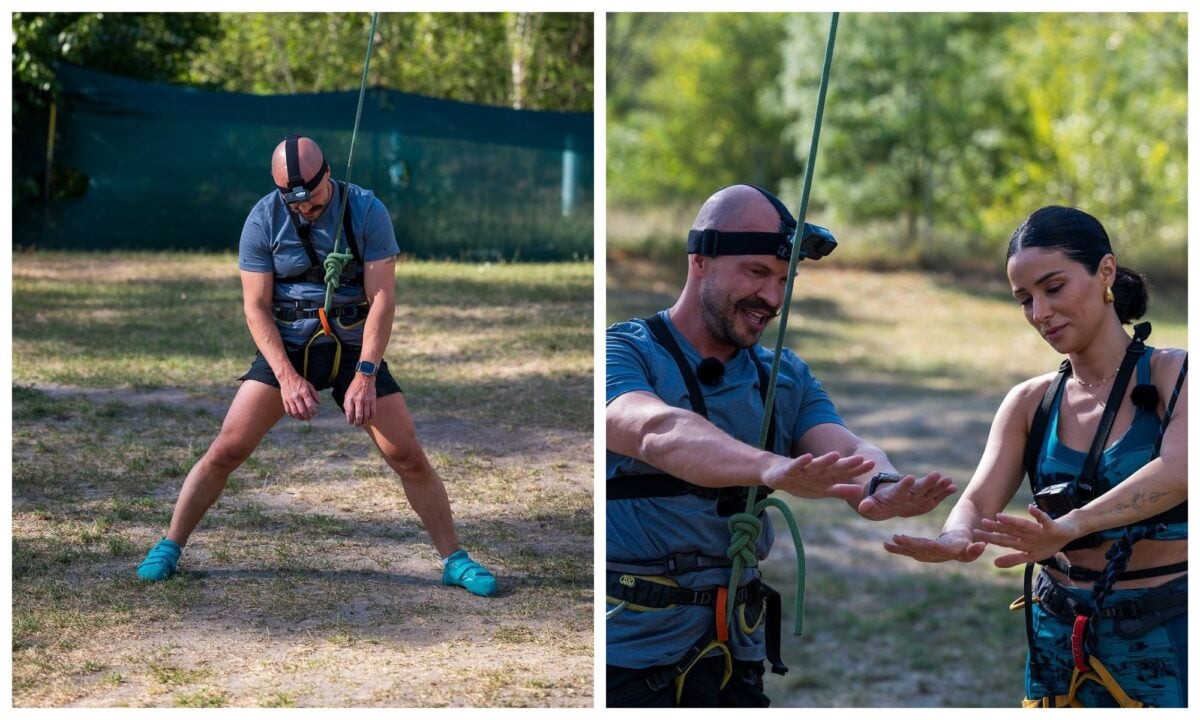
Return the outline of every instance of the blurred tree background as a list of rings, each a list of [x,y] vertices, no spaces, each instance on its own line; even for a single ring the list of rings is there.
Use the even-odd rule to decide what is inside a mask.
[[[1186,282],[1187,182],[1187,19],[1185,14],[1107,14],[900,13],[841,15],[809,212],[811,221],[830,226],[841,241],[839,261],[870,266],[965,270],[995,276],[1011,231],[1032,211],[1046,204],[1072,204],[1097,216],[1107,227],[1122,261],[1161,282]],[[792,209],[798,205],[829,19],[827,14],[716,14],[612,14],[608,15],[607,122],[607,177],[610,250],[674,254],[695,210],[710,192],[724,185],[744,181],[777,188]]]
[[[49,108],[57,88],[53,66],[58,61],[143,80],[195,86],[203,89],[262,94],[283,94],[358,90],[369,13],[17,13],[13,13],[13,64],[14,205],[41,196]],[[581,13],[381,13],[368,83],[406,92],[459,101],[529,110],[590,111],[593,106],[593,14]],[[69,183],[55,181],[55,188],[69,188]]]

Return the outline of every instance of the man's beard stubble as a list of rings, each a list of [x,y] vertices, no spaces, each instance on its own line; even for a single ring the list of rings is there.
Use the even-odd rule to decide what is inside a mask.
[[[713,283],[705,283],[701,285],[700,302],[701,316],[710,334],[720,343],[741,349],[750,348],[757,344],[762,333],[739,332],[736,323],[736,316],[740,309],[757,310],[764,310],[774,315],[775,311],[760,300],[749,300],[734,302]]]

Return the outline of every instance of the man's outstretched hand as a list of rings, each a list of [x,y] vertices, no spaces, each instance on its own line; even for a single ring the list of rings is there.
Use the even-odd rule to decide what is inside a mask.
[[[957,489],[950,477],[934,472],[919,479],[912,475],[906,475],[900,482],[880,484],[874,495],[863,497],[856,507],[856,511],[862,516],[872,520],[882,520],[898,517],[911,517],[924,514],[936,507],[940,502],[955,493]],[[860,498],[865,492],[865,488],[860,488]]]

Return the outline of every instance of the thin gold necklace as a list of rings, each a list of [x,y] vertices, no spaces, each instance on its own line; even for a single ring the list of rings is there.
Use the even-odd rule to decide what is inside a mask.
[[[1102,386],[1115,376],[1119,372],[1120,366],[1118,365],[1116,369],[1100,380],[1090,383],[1087,382],[1078,377],[1074,370],[1072,372],[1072,378],[1080,385],[1090,391]]]

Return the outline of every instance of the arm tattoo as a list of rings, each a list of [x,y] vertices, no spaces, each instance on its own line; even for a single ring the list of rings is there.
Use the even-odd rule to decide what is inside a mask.
[[[1147,506],[1159,503],[1163,498],[1167,497],[1170,493],[1158,491],[1147,492],[1135,491],[1132,499],[1128,502],[1120,502],[1116,504],[1109,510],[1100,513],[1100,515],[1123,513],[1130,510],[1139,510],[1143,509]]]

